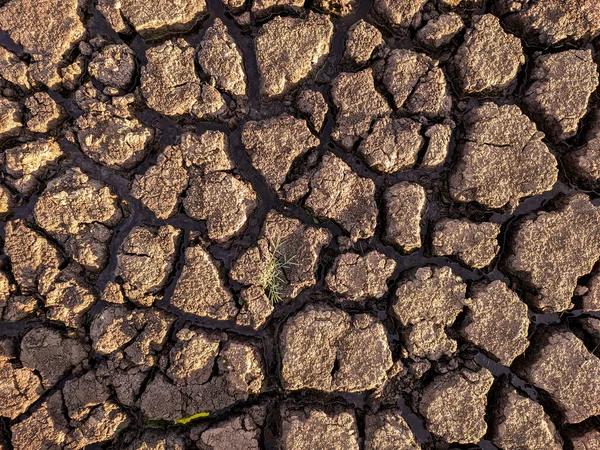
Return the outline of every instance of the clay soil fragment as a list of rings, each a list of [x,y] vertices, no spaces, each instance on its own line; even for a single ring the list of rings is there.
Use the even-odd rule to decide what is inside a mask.
[[[425,212],[426,202],[426,196],[425,189],[421,186],[417,184],[403,181],[387,189],[384,194],[385,233],[384,238],[386,241],[397,246],[407,253],[421,247],[421,221]]]

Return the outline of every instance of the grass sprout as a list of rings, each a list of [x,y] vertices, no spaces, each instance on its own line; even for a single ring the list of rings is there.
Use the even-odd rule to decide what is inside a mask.
[[[298,264],[295,261],[295,255],[288,257],[281,250],[282,240],[277,240],[274,244],[269,247],[267,258],[268,258],[267,264],[261,276],[261,286],[265,291],[268,298],[273,305],[282,301],[283,289],[288,281],[285,278],[284,270]]]

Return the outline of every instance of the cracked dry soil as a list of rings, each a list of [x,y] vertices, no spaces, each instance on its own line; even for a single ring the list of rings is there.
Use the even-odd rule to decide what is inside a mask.
[[[423,449],[600,450],[600,107],[598,94],[600,53],[600,2],[594,0],[345,0],[0,0],[0,450],[118,449],[131,450],[409,450]]]

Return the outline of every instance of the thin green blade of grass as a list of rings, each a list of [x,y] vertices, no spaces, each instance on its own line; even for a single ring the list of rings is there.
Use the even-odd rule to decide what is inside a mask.
[[[287,281],[285,277],[284,270],[296,265],[295,261],[295,255],[289,258],[280,250],[282,241],[278,240],[268,249],[267,259],[267,263],[261,278],[261,287],[264,289],[269,300],[273,304],[282,302],[283,289]]]

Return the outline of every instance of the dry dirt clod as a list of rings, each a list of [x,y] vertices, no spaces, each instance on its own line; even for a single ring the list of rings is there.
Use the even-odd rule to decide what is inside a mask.
[[[40,133],[47,133],[56,128],[65,117],[65,113],[64,108],[60,105],[45,92],[38,92],[24,100],[24,105],[27,110],[26,119],[26,126],[30,131]]]
[[[405,252],[410,252],[421,247],[421,221],[425,212],[426,204],[426,193],[424,188],[418,184],[403,181],[390,187],[385,191],[384,196],[385,231],[384,238],[389,243],[397,246]]]
[[[108,45],[95,54],[88,67],[89,74],[105,86],[105,94],[113,94],[125,93],[131,86],[134,80],[136,73],[136,56],[134,51],[128,46],[124,44]]]
[[[544,390],[556,404],[564,416],[567,423],[578,423],[592,416],[597,415],[600,408],[600,386],[597,375],[600,370],[600,360],[586,349],[582,341],[569,331],[557,327],[537,334],[533,340],[532,344],[526,355],[527,357],[519,367],[519,373],[532,384]]]
[[[252,411],[246,414],[235,416],[210,427],[207,430],[200,432],[198,439],[194,439],[194,430],[192,430],[191,436],[200,450],[260,450],[261,434],[263,422],[255,413],[253,418],[253,416]]]
[[[333,154],[328,152],[324,156],[320,164],[310,181],[310,193],[306,199],[305,206],[314,211],[317,216],[333,220],[341,226],[349,233],[352,240],[364,239],[373,236],[377,221],[377,206],[374,198],[375,186],[372,180],[358,176],[347,164]]]
[[[18,56],[1,46],[0,47],[0,78],[19,87],[23,91],[28,92],[31,88],[31,80],[29,79],[28,68],[27,64],[21,60]]]
[[[0,141],[4,141],[9,138],[18,136],[21,132],[23,125],[22,121],[23,117],[23,107],[18,103],[10,100],[1,96],[0,97]]]
[[[356,67],[361,67],[368,63],[376,50],[384,45],[383,35],[376,27],[361,19],[350,27],[346,36],[344,53],[342,57],[342,63],[350,64]]]
[[[436,124],[428,128],[424,134],[428,139],[427,148],[420,165],[419,168],[427,170],[434,170],[444,165],[448,155],[454,122],[448,121],[451,123]]]
[[[300,0],[257,0],[252,3],[251,12],[253,17],[257,20],[263,20],[280,13],[297,14],[303,11],[303,2]]]
[[[598,68],[592,57],[592,50],[568,50],[559,53],[542,55],[535,59],[535,67],[531,74],[529,81],[529,86],[522,100],[525,109],[529,112],[544,131],[555,141],[562,141],[576,135],[580,121],[587,112],[588,101],[598,85]]]
[[[0,364],[0,416],[7,417],[12,420],[16,418],[27,410],[29,406],[37,400],[44,391],[39,378],[34,372],[32,368],[25,367],[19,368],[17,364],[12,363],[3,355]]]
[[[520,67],[525,61],[522,45],[518,38],[504,32],[497,17],[491,14],[473,17],[473,26],[467,31],[464,42],[458,50],[452,61],[454,74],[457,79],[458,86],[464,95],[474,95],[491,96],[505,93],[516,78]]]
[[[310,12],[305,19],[278,16],[261,27],[255,40],[256,55],[260,79],[260,94],[267,98],[275,98],[286,94],[302,82],[315,74],[323,65],[329,53],[334,29],[333,25],[327,16]]]
[[[465,264],[473,268],[480,269],[489,265],[497,255],[500,249],[497,238],[500,231],[500,225],[489,222],[475,223],[465,219],[442,219],[435,224],[432,236],[432,253],[436,256],[454,255]]]
[[[322,93],[315,90],[308,89],[300,92],[296,98],[296,107],[300,113],[306,115],[309,123],[316,132],[320,132],[323,127],[329,107]]]
[[[492,375],[486,368],[482,368],[476,372],[465,369],[455,372],[451,372],[437,377],[425,389],[419,405],[419,412],[425,417],[427,430],[441,437],[450,443],[469,444],[478,443],[486,433],[487,427],[485,420],[488,393],[494,380]]]
[[[391,410],[367,415],[365,422],[365,450],[392,450],[396,449],[413,450],[418,450],[422,448],[417,442],[411,430],[399,411]]]
[[[416,38],[419,43],[430,50],[436,50],[449,44],[453,39],[464,27],[464,23],[460,16],[453,12],[449,12],[451,13],[443,14],[436,18],[431,20],[422,28],[416,33]]]
[[[308,407],[300,408],[296,407],[282,406],[280,412],[282,424],[281,431],[281,444],[283,450],[307,450],[317,448],[324,450],[359,450],[359,438],[358,429],[354,412],[350,410],[336,410],[329,412],[317,407]]]
[[[404,31],[411,26],[415,26],[421,21],[420,12],[427,0],[374,0],[372,12],[383,22],[387,25],[400,31]]]
[[[490,101],[469,111],[462,121],[465,131],[464,141],[459,143],[459,154],[449,178],[449,191],[453,199],[463,202],[475,201],[490,208],[500,208],[506,205],[514,209],[520,200],[525,197],[542,193],[551,189],[557,180],[558,174],[557,161],[542,141],[543,135],[529,119],[514,105],[499,106]]]
[[[534,292],[525,299],[537,310],[559,312],[572,308],[571,299],[577,286],[578,278],[589,273],[600,256],[600,247],[598,234],[600,230],[600,208],[593,205],[585,194],[577,194],[561,200],[558,209],[551,212],[539,211],[531,218],[520,224],[511,237],[509,245],[511,251],[506,258],[505,265],[509,273]]]

